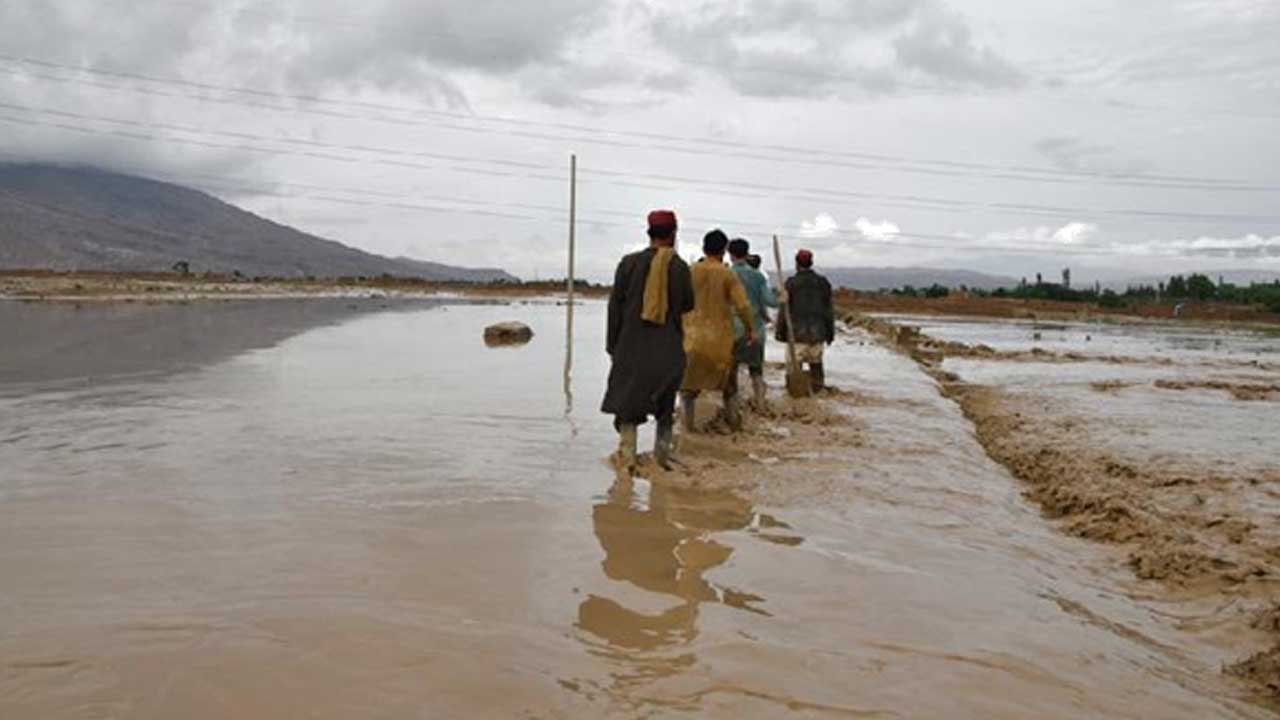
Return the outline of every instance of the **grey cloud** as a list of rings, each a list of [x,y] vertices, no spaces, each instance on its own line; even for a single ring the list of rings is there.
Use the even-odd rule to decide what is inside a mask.
[[[1273,258],[1280,257],[1280,246],[1259,246],[1247,247],[1243,246],[1236,248],[1213,248],[1195,249],[1187,252],[1186,255],[1216,258],[1227,258],[1244,260]]]
[[[469,104],[463,88],[448,74],[457,70],[510,79],[539,65],[558,64],[566,43],[608,20],[610,9],[593,0],[547,0],[537,3],[508,3],[501,0],[374,0],[356,7],[338,0],[312,0],[292,7],[274,0],[173,0],[135,5],[124,0],[43,0],[39,2],[0,2],[0,50],[6,55],[44,60],[67,66],[185,79],[205,84],[250,87],[270,92],[307,95],[389,93],[430,105],[466,108]],[[250,168],[253,156],[230,149],[151,145],[111,135],[68,134],[67,130],[6,129],[0,150],[18,149],[60,162],[93,164],[124,171],[190,171]],[[94,113],[118,118],[176,120],[205,110],[154,96],[37,79],[25,87],[10,76],[0,78],[0,101],[81,110],[88,97]],[[556,100],[548,93],[540,94],[546,103]],[[72,80],[103,80],[90,75]]]
[[[993,89],[1021,87],[1027,81],[1024,75],[989,47],[979,46],[974,42],[971,30],[960,16],[939,10],[924,14],[911,30],[893,41],[898,60],[905,67],[921,71],[932,77],[949,83]]]
[[[890,92],[898,87],[898,79],[892,73],[882,69],[861,67],[849,68],[843,73],[836,73],[831,70],[838,63],[834,58],[820,59],[802,53],[777,51],[773,52],[754,52],[747,55],[731,71],[728,78],[735,90],[749,96],[766,97],[823,97],[834,93],[841,84],[852,84],[871,94]]]
[[[175,146],[132,141],[108,134],[56,133],[29,125],[15,125],[0,120],[0,133],[7,141],[0,145],[0,162],[19,161],[45,162],[70,166],[86,166],[128,174],[148,176],[195,185],[204,177],[231,178],[219,187],[222,195],[245,197],[257,195],[261,180],[260,159],[248,154],[227,150]],[[19,114],[0,111],[0,116],[13,117]]]
[[[415,96],[426,102],[465,106],[465,93],[446,73],[460,70],[505,77],[536,65],[557,63],[569,41],[590,33],[610,20],[611,6],[592,0],[542,0],[536,3],[510,3],[503,0],[374,0],[355,9],[340,0],[311,0],[299,12],[266,0],[220,3],[215,0],[177,0],[133,6],[121,0],[49,0],[0,4],[0,45],[7,53],[96,68],[169,75],[198,68],[202,76],[281,91],[313,93],[332,88],[374,88]]]
[[[843,54],[849,32],[888,29],[910,17],[919,3],[914,0],[856,0],[840,3],[799,0],[751,0],[744,8],[732,3],[705,3],[690,13],[657,13],[651,20],[651,31],[658,44],[683,62],[721,74],[734,89],[746,95],[770,97],[815,97],[833,94],[841,85],[851,84],[869,92],[884,92],[897,86],[890,73],[845,60]],[[780,38],[785,38],[785,46],[752,47],[752,43]]]
[[[111,65],[133,69],[162,67],[190,53],[216,16],[213,6],[154,5],[143,8],[130,8],[123,3],[110,1],[87,3],[74,0],[45,0],[41,2],[0,2],[0,45],[7,54],[46,57],[57,52],[55,59],[91,65]]]
[[[1111,145],[1087,142],[1079,137],[1069,136],[1050,136],[1041,139],[1034,144],[1034,148],[1051,162],[1054,167],[1071,172],[1083,172],[1107,174],[1135,174],[1152,170],[1152,164],[1145,160],[1124,157],[1118,149]]]
[[[661,102],[669,95],[681,92],[689,86],[687,74],[641,71],[621,63],[586,64],[557,63],[531,67],[517,74],[514,79],[524,95],[546,105],[557,108],[570,108],[597,115],[616,109],[649,105]]]
[[[747,95],[771,97],[820,97],[836,94],[849,86],[874,96],[898,92],[909,84],[948,87],[1010,88],[1022,86],[1025,77],[991,48],[977,45],[963,19],[930,0],[854,0],[842,3],[819,0],[750,0],[744,5],[722,2],[705,3],[692,12],[655,14],[650,25],[654,37],[661,47],[690,65],[708,69],[724,77],[735,90]],[[869,59],[890,54],[892,61]]]
[[[261,156],[238,150],[232,144],[213,142],[207,144],[154,142],[151,138],[163,138],[167,133],[147,126],[150,120],[162,122],[175,120],[173,112],[163,107],[163,99],[124,93],[97,92],[73,83],[56,83],[33,79],[25,82],[20,74],[0,76],[0,100],[10,107],[0,108],[0,152],[12,159],[90,166],[132,174],[158,175],[172,173],[225,176],[252,181],[259,176]],[[92,122],[87,116],[119,118],[137,125]],[[42,113],[40,109],[61,109],[83,117]]]
[[[415,98],[428,104],[441,104],[454,109],[465,109],[469,107],[467,96],[461,87],[447,76],[420,59],[408,54],[395,52],[348,54],[344,52],[309,57],[302,61],[291,63],[285,68],[280,84],[289,92],[300,92],[304,94],[321,94],[331,88],[340,88],[355,92],[371,87]]]
[[[1276,52],[1275,39],[1280,32],[1280,5],[1271,0],[1132,0],[1113,9],[1106,27],[1099,27],[1097,37],[1085,39],[1069,61],[1060,61],[1056,72],[1070,78],[1073,84],[1131,88],[1143,85],[1169,85],[1200,82],[1235,83],[1254,90],[1280,85],[1280,56]]]
[[[664,71],[662,72],[647,72],[642,75],[642,83],[645,88],[660,93],[671,93],[676,94],[686,92],[692,85],[692,80],[687,73],[676,71]]]
[[[303,82],[321,85],[335,81],[365,83],[389,90],[406,91],[411,83],[434,99],[460,104],[463,93],[444,79],[440,71],[465,70],[505,77],[534,66],[557,64],[569,40],[588,34],[610,19],[610,6],[591,0],[545,0],[535,3],[512,3],[501,0],[427,0],[384,0],[361,16],[361,26],[333,29],[313,15],[310,22],[294,22],[290,28],[302,36],[304,48],[293,65],[293,77]],[[306,12],[320,14],[325,6],[339,14],[346,5],[335,1],[309,4]]]

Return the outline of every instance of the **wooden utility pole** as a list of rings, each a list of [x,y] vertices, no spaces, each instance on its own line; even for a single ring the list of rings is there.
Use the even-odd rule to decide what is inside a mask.
[[[566,417],[572,412],[572,396],[571,379],[573,348],[573,327],[576,284],[575,272],[576,234],[576,154],[570,154],[570,186],[567,275],[566,340],[566,350],[563,383],[566,400]]]
[[[569,310],[568,314],[570,327],[572,326],[573,308],[573,303],[575,295],[575,250],[576,239],[575,235],[576,227],[576,154],[570,156],[570,194],[568,244],[568,263],[567,286],[568,304]]]

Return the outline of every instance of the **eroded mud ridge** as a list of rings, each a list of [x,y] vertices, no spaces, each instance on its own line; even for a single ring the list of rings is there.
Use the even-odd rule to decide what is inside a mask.
[[[1253,476],[1218,474],[1170,462],[1167,466],[1137,465],[1105,451],[1092,450],[1074,442],[1072,421],[1042,417],[1023,398],[994,388],[950,382],[945,389],[973,422],[980,441],[991,455],[1029,485],[1028,495],[1040,503],[1048,515],[1063,519],[1066,530],[1090,539],[1131,544],[1130,562],[1139,577],[1187,585],[1231,586],[1280,574],[1280,544],[1267,525],[1274,520],[1257,511],[1259,489],[1280,482],[1280,474]]]
[[[1190,380],[1158,379],[1151,383],[1152,387],[1163,390],[1177,391],[1196,390],[1214,390],[1226,392],[1235,399],[1245,401],[1256,401],[1269,400],[1280,397],[1280,384],[1268,383],[1236,382],[1220,380]],[[1095,391],[1103,393],[1113,393],[1134,387],[1139,383],[1120,380],[1104,380],[1091,382],[1090,387]]]
[[[1144,356],[1088,353],[1072,350],[1058,351],[1035,347],[1024,350],[1000,350],[981,343],[969,343],[936,339],[923,333],[915,326],[863,315],[849,314],[843,318],[850,326],[860,327],[889,342],[918,361],[933,364],[948,358],[1037,363],[1077,364],[1082,363],[1103,363],[1112,365],[1176,366],[1182,364],[1172,358],[1158,355]],[[1217,367],[1280,372],[1280,364],[1256,360],[1224,359],[1213,361],[1200,361],[1195,364]],[[1278,392],[1273,387],[1263,387],[1263,392]]]
[[[1098,430],[1087,418],[1069,417],[1038,396],[999,387],[967,383],[941,367],[946,357],[980,358],[997,361],[1034,359],[1074,362],[1120,362],[1167,366],[1169,359],[1090,357],[1042,352],[1002,353],[980,346],[933,340],[916,329],[861,316],[846,319],[872,332],[890,346],[908,355],[939,382],[942,393],[958,403],[988,454],[1026,484],[1025,494],[1072,535],[1125,547],[1131,569],[1138,578],[1162,583],[1177,597],[1218,598],[1236,614],[1222,622],[1269,633],[1276,643],[1271,649],[1245,657],[1223,657],[1225,669],[1275,699],[1280,698],[1280,607],[1273,602],[1280,570],[1280,469],[1248,471],[1228,464],[1199,461],[1194,457],[1130,458],[1090,439]],[[1160,390],[1222,390],[1241,400],[1269,400],[1280,388],[1268,383],[1239,383],[1211,380],[1157,380],[1150,384]],[[1093,391],[1116,394],[1139,383],[1115,380],[1089,383]]]
[[[1158,380],[1153,383],[1158,388],[1168,390],[1206,389],[1226,391],[1238,400],[1266,400],[1280,394],[1280,385],[1274,384],[1242,383],[1206,380],[1196,381]]]

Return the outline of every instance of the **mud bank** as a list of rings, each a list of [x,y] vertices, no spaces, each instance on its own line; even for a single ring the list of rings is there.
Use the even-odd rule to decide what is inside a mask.
[[[1162,390],[1176,391],[1205,390],[1222,391],[1239,401],[1264,401],[1280,396],[1280,385],[1268,383],[1235,382],[1219,380],[1187,380],[1159,379],[1151,382],[1152,387]],[[1120,380],[1104,380],[1089,383],[1092,390],[1102,393],[1114,393],[1137,386],[1136,382]]]
[[[1191,303],[1183,306],[1181,314],[1175,316],[1173,304],[1146,303],[1124,308],[1105,308],[1093,303],[970,296],[965,293],[954,293],[942,298],[917,297],[841,290],[837,295],[838,306],[856,313],[880,312],[948,316],[963,316],[987,318],[1071,321],[1085,319],[1100,319],[1116,323],[1145,323],[1156,322],[1177,323],[1232,324],[1247,323],[1274,324],[1280,321],[1280,316],[1261,307],[1218,303]]]
[[[986,345],[938,340],[920,332],[919,328],[866,316],[850,315],[845,318],[849,324],[863,328],[888,341],[920,362],[932,365],[947,357],[1008,361],[1063,363],[1103,362],[1111,364],[1145,364],[1172,365],[1173,361],[1168,358],[1113,355],[1094,355],[1078,352],[1057,352],[1037,347],[1023,351],[998,350]]]
[[[1093,418],[1070,416],[1034,393],[966,382],[941,368],[945,357],[979,358],[996,362],[1034,359],[1053,362],[1136,363],[1159,366],[1172,364],[1167,358],[1121,358],[1042,353],[1001,353],[984,347],[934,340],[914,328],[863,317],[847,319],[871,332],[889,346],[909,356],[939,383],[941,392],[959,405],[986,452],[1025,484],[1025,494],[1070,535],[1123,547],[1135,577],[1159,583],[1171,600],[1210,600],[1220,607],[1214,622],[1237,640],[1221,661],[1229,674],[1244,680],[1272,702],[1280,700],[1280,610],[1274,605],[1275,585],[1280,573],[1280,469],[1246,471],[1215,459],[1173,454],[1156,457],[1118,452],[1095,439],[1111,430]],[[1157,380],[1150,384],[1160,390],[1224,390],[1239,400],[1268,400],[1277,390],[1272,384],[1198,380]],[[1135,387],[1135,382],[1115,380],[1088,383],[1094,392],[1115,393]],[[1276,645],[1255,655],[1245,648],[1255,643],[1262,632]]]
[[[1236,588],[1252,579],[1280,576],[1280,546],[1272,533],[1264,530],[1278,519],[1258,511],[1266,496],[1249,490],[1280,483],[1280,475],[1241,476],[1214,473],[1208,468],[1171,462],[1163,467],[1136,463],[1108,452],[1094,450],[1077,442],[1078,434],[1072,421],[1048,417],[1030,401],[995,388],[951,382],[944,388],[974,424],[979,439],[990,454],[1030,486],[1026,494],[1042,506],[1049,516],[1061,519],[1066,530],[1080,537],[1129,545],[1131,565],[1138,577],[1194,588],[1218,591]]]
[[[533,282],[498,284],[434,281],[411,278],[381,277],[287,279],[246,278],[212,274],[186,275],[158,272],[121,273],[97,271],[70,272],[52,271],[0,271],[0,298],[7,297],[33,302],[176,302],[227,299],[316,298],[331,297],[356,298],[419,297],[441,295],[459,295],[494,298],[526,298],[552,295],[563,297],[564,284],[555,282]],[[609,289],[596,286],[579,286],[578,292],[581,297],[606,297]]]
[[[1086,352],[1082,350],[1052,350],[1039,346],[1039,330],[1032,335],[1037,344],[1027,348],[1011,349],[998,349],[982,343],[969,343],[932,337],[913,324],[914,318],[884,318],[853,314],[848,314],[843,318],[850,326],[862,328],[875,335],[884,339],[921,362],[937,363],[946,358],[1049,364],[1071,364],[1102,363],[1110,365],[1144,365],[1158,367],[1200,366],[1269,372],[1280,372],[1280,364],[1263,359],[1223,358],[1214,359],[1192,355],[1176,359],[1164,354],[1136,355],[1101,351]],[[1140,327],[1149,329],[1153,326],[1130,323],[1123,327],[1133,328]],[[1082,336],[1087,332],[1087,326],[1080,326],[1079,331]]]
[[[1264,384],[1242,383],[1207,380],[1188,381],[1168,380],[1158,380],[1153,383],[1155,387],[1166,390],[1184,390],[1203,389],[1225,391],[1238,400],[1253,401],[1270,399],[1280,394],[1280,385],[1274,384]]]

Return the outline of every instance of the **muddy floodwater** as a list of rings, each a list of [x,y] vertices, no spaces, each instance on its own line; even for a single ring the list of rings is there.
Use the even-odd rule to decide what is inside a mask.
[[[501,303],[276,300],[177,306],[0,304],[0,718],[822,718],[1273,718],[1276,712],[1223,666],[1268,646],[1264,634],[1226,624],[1245,609],[1135,576],[1125,547],[1065,531],[982,444],[973,420],[919,363],[862,330],[843,330],[826,363],[840,394],[789,407],[772,372],[774,416],[750,418],[746,435],[680,441],[689,470],[620,484],[606,461],[615,436],[598,407],[607,371],[602,303],[577,308],[570,383],[565,386],[565,308],[552,301]],[[1179,350],[1180,341],[1117,330],[1069,340],[1114,356],[1195,354],[1196,367],[947,359],[944,368],[967,381],[1027,392],[1131,427],[1116,451],[1218,458],[1254,474],[1274,470],[1280,401],[1235,399],[1229,388],[1153,386],[1169,377],[1257,385],[1275,382],[1273,340],[1253,336]],[[995,324],[949,328],[955,339],[1017,351],[1052,332]],[[489,349],[482,328],[505,319],[526,322],[536,334],[527,346]],[[1191,412],[1209,418],[1172,439],[1166,424]],[[1260,485],[1255,497],[1275,503],[1274,486]]]

